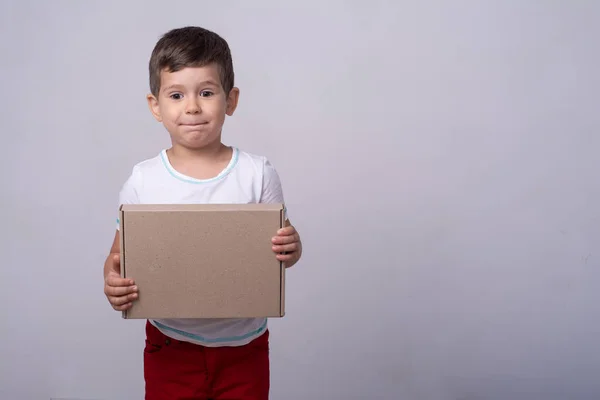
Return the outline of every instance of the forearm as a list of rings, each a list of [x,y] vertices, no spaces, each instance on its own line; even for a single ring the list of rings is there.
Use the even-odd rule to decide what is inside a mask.
[[[104,266],[104,278],[106,278],[111,271],[118,272],[116,273],[120,274],[120,240],[119,233],[120,232],[116,231],[113,240],[109,253],[105,261]]]
[[[114,271],[114,264],[112,260],[115,256],[120,254],[111,252],[106,258],[105,261],[103,269],[103,273],[104,279],[106,279],[109,273],[109,272]]]

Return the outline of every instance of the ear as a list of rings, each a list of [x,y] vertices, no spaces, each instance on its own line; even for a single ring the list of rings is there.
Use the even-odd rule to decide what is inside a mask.
[[[232,116],[234,112],[237,107],[240,92],[238,88],[234,87],[235,88],[232,88],[228,95],[227,100],[226,114],[230,116]]]
[[[148,105],[151,112],[155,118],[158,122],[162,122],[162,118],[160,112],[158,101],[154,95],[148,93],[147,97]]]

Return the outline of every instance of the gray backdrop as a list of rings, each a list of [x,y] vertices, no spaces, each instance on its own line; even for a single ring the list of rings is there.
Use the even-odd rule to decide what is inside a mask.
[[[159,35],[172,28],[195,23],[217,31],[231,43],[241,95],[239,110],[225,125],[224,141],[270,158],[281,174],[289,209],[305,243],[304,260],[287,275],[287,317],[272,321],[272,399],[571,400],[600,398],[599,294],[600,264],[600,208],[598,137],[600,3],[592,1],[442,1],[214,2],[104,1],[100,2],[3,0],[0,7],[0,35],[3,228],[0,303],[0,398],[10,400],[61,398],[129,400],[143,397],[142,361],[143,321],[124,321],[109,306],[103,294],[102,266],[114,233],[118,190],[135,162],[154,156],[169,143],[166,131],[152,119],[146,105],[148,57]]]

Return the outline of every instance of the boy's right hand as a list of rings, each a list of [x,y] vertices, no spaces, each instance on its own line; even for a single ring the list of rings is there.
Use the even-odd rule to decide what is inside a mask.
[[[138,289],[133,280],[122,278],[120,272],[120,256],[117,254],[112,254],[107,261],[105,277],[105,281],[104,292],[109,302],[114,309],[118,311],[124,311],[128,309],[132,306],[132,302],[138,297]]]

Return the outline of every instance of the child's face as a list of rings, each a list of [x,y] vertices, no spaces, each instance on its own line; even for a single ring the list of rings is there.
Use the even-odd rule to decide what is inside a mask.
[[[237,88],[232,89],[230,93],[225,93],[221,83],[218,67],[214,64],[202,67],[188,67],[176,72],[161,72],[161,82],[160,91],[157,98],[152,95],[148,95],[149,106],[156,119],[163,124],[169,132],[174,146],[178,145],[191,149],[198,149],[221,143],[221,131],[226,115],[232,115],[237,105],[239,93]]]

